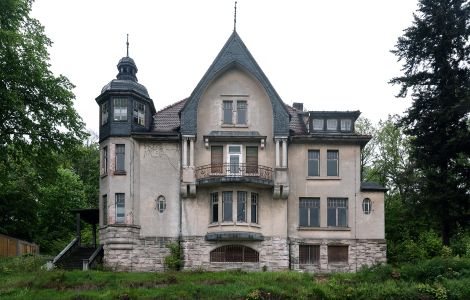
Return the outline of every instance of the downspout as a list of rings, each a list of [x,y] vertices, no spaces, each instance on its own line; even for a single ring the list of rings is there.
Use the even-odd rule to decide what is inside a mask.
[[[355,188],[354,195],[354,229],[355,247],[355,270],[357,273],[357,261],[358,253],[357,255],[358,250],[357,243],[357,187],[358,189],[357,182],[357,149],[356,147],[354,151],[355,153],[355,160],[354,158],[355,163],[355,167],[354,184]]]

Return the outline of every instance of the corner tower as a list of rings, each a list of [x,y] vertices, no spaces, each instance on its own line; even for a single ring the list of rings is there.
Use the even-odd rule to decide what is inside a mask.
[[[133,59],[129,57],[127,52],[127,56],[120,59],[117,65],[118,72],[117,76],[102,88],[101,93],[95,100],[100,107],[100,124],[99,137],[100,141],[112,136],[129,136],[134,132],[142,132],[149,131],[152,127],[153,116],[156,112],[153,101],[149,96],[146,87],[139,83],[136,74],[138,69]]]

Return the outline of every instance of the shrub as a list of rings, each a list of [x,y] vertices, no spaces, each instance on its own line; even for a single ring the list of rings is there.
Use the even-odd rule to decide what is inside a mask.
[[[451,240],[451,246],[453,253],[462,257],[466,257],[470,258],[470,233],[461,231],[455,235]]]
[[[420,247],[424,252],[424,258],[430,258],[438,256],[442,255],[441,254],[443,245],[441,239],[434,231],[430,230],[431,231],[425,231],[420,233],[418,240],[418,247]]]
[[[181,269],[182,265],[181,252],[182,252],[181,247],[178,243],[171,243],[166,246],[170,249],[170,254],[164,258],[164,264],[166,268],[170,270],[177,271]]]

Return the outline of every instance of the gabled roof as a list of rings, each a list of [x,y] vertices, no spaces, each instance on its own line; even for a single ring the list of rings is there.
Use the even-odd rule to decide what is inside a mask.
[[[194,135],[197,131],[197,114],[198,102],[209,84],[216,78],[231,68],[237,67],[247,72],[257,79],[264,88],[271,102],[273,109],[274,126],[273,130],[275,135],[289,135],[289,115],[281,99],[259,66],[239,36],[235,30],[219,53],[214,61],[200,81],[185,104],[181,112],[181,133]]]

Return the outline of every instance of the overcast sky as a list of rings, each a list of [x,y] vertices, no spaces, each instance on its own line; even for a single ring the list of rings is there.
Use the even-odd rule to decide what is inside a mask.
[[[386,83],[393,77],[401,74],[401,65],[390,51],[405,28],[411,25],[413,11],[417,8],[417,0],[358,0],[314,1],[238,0],[236,30],[285,103],[302,102],[307,110],[361,110],[362,115],[375,121],[386,118],[390,113],[402,113],[410,104],[409,100],[394,98],[400,88]],[[35,0],[32,15],[41,22],[47,35],[53,42],[50,54],[52,72],[66,76],[75,84],[76,108],[90,130],[98,131],[98,107],[94,99],[100,94],[101,88],[117,75],[116,65],[120,58],[126,55],[126,34],[129,34],[130,55],[135,61],[139,70],[137,76],[140,83],[146,86],[157,110],[189,96],[233,31],[233,0],[177,0],[167,1],[83,0]]]

